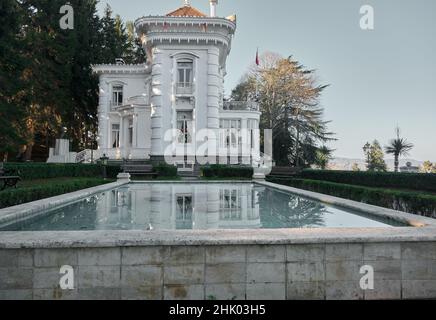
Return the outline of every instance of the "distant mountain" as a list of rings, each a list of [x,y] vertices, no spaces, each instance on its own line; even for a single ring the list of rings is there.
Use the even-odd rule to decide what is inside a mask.
[[[329,169],[334,170],[352,170],[354,163],[358,164],[358,165],[361,170],[366,170],[366,164],[365,160],[361,159],[341,158],[335,158],[329,162]],[[416,166],[418,167],[422,166],[423,162],[424,161],[420,161],[412,159],[400,159],[400,167],[406,165],[406,163],[411,162],[412,166]],[[394,171],[394,159],[385,159],[389,171]]]

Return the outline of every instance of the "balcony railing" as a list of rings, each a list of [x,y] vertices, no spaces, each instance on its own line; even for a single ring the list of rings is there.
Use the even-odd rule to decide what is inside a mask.
[[[226,111],[259,111],[259,105],[257,102],[251,101],[225,101],[223,106],[223,110]]]
[[[123,104],[122,103],[118,103],[111,101],[110,102],[110,107],[111,111],[115,111],[118,108],[123,106]]]
[[[176,87],[175,90],[177,95],[192,95],[194,92],[194,85],[193,83],[185,82],[178,82],[180,83],[176,83]]]

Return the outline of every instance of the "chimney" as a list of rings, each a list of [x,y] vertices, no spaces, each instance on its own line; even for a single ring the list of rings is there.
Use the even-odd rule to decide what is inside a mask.
[[[218,0],[210,0],[210,17],[216,17],[216,9],[218,2]]]

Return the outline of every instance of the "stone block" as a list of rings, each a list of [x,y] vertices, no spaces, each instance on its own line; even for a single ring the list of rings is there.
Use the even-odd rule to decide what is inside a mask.
[[[414,243],[402,243],[402,259],[407,260],[436,260],[436,242],[427,243],[423,242],[418,242]]]
[[[0,290],[6,290],[33,289],[33,269],[27,268],[0,268]]]
[[[355,280],[359,280],[364,276],[360,272],[360,270],[363,265],[363,263],[359,261],[341,261],[337,262],[326,262],[326,281],[344,281]],[[356,281],[357,283],[360,281]]]
[[[359,281],[326,281],[326,300],[364,300],[364,291],[360,287]]]
[[[169,247],[169,253],[165,260],[165,265],[177,265],[192,264],[196,264],[205,263],[205,247],[186,246],[181,247]]]
[[[246,260],[246,246],[218,246],[214,247],[206,247],[206,263],[214,264],[225,263],[244,263]]]
[[[402,280],[402,287],[403,299],[436,299],[436,281],[434,280],[431,281],[427,280]]]
[[[211,284],[219,284],[240,283],[246,283],[246,263],[238,263],[240,264],[235,263],[236,264],[229,264],[207,265],[206,268],[206,283]]]
[[[36,289],[51,289],[60,288],[60,281],[63,275],[64,274],[60,274],[60,269],[56,268],[35,268],[33,276],[33,287]],[[73,269],[74,273],[74,288],[78,288],[78,267],[75,268],[77,269]]]
[[[247,283],[286,283],[286,269],[284,263],[250,263],[247,267]]]
[[[78,285],[79,289],[98,288],[112,288],[120,286],[120,275],[121,273],[120,266],[106,267],[84,266],[80,266],[78,276]]]
[[[166,266],[164,268],[164,283],[167,285],[183,285],[204,284],[205,276],[205,266],[202,264],[195,265]]]
[[[62,290],[58,287],[59,288],[45,289],[34,289],[33,295],[33,299],[36,300],[57,301],[57,300],[61,301],[76,300],[78,299],[78,291],[77,289],[73,290]]]
[[[206,286],[206,300],[217,300],[226,301],[245,300],[246,292],[246,284],[212,284]]]
[[[256,283],[252,284],[247,284],[247,300],[267,301],[270,300],[282,300],[280,301],[286,300],[286,287],[284,283]]]
[[[374,284],[374,290],[365,290],[364,293],[365,300],[401,300],[401,280],[376,280]]]
[[[352,261],[363,260],[363,244],[327,244],[326,247],[326,254],[325,261]]]
[[[282,246],[266,245],[268,246],[249,246],[247,249],[247,263],[262,263],[285,262],[285,255],[286,247]]]
[[[402,279],[407,280],[436,280],[436,260],[402,260]]]
[[[378,261],[365,261],[364,265],[372,266],[374,269],[374,278],[377,280],[402,280],[402,271],[401,260],[380,260]]]
[[[287,250],[286,254],[287,258],[287,262],[321,262],[325,260],[325,245],[291,245],[287,246]]]
[[[90,248],[88,249],[82,249],[78,251],[78,262],[80,266],[116,266],[121,264],[121,252],[120,248]]]
[[[35,249],[34,256],[34,261],[35,267],[55,267],[60,268],[66,265],[74,267],[78,265],[78,251],[74,249]]]
[[[168,256],[169,252],[169,247],[131,247],[127,248],[122,248],[122,265],[125,266],[155,265],[162,265],[164,261]]]
[[[325,273],[325,267],[323,262],[297,262],[293,263],[288,263],[287,265],[288,281],[293,282],[301,282],[320,281],[324,281],[326,276]]]
[[[204,285],[167,285],[164,289],[164,299],[169,301],[176,300],[204,300],[205,298],[204,289]]]
[[[291,282],[287,284],[287,300],[325,300],[325,285],[324,281],[312,281],[308,282],[304,281],[294,281],[296,282]]]
[[[25,300],[32,300],[33,298],[33,290],[29,289],[25,289],[27,290],[0,290],[0,300],[16,300],[20,301]]]
[[[150,287],[163,286],[163,267],[155,266],[143,266],[127,267],[123,266],[121,272],[121,288],[133,288]]]
[[[10,250],[2,249],[0,252],[0,268],[7,268],[16,267],[14,268],[23,267],[33,267],[33,250],[22,249],[16,250]]]
[[[120,288],[79,288],[78,295],[78,300],[95,300],[99,301],[110,300],[120,300],[121,298],[121,292]]]
[[[134,300],[153,301],[162,300],[163,298],[163,287],[161,286],[156,287],[152,287],[140,286],[142,287],[130,288],[122,288],[121,291],[121,299],[124,300]]]
[[[382,244],[378,243],[370,243],[364,245],[364,260],[367,261],[393,260],[397,260],[401,259],[401,244],[397,243]]]

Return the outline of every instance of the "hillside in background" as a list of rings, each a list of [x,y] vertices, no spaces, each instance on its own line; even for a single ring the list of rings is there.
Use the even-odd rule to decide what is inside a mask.
[[[335,158],[329,162],[329,169],[334,170],[352,170],[353,164],[356,162],[361,170],[366,170],[366,164],[365,160],[361,159],[338,158]],[[400,166],[405,166],[407,162],[411,162],[413,166],[418,166],[418,167],[422,166],[423,162],[424,161],[420,161],[412,159],[400,159]],[[388,167],[389,171],[394,171],[394,159],[385,159]]]

